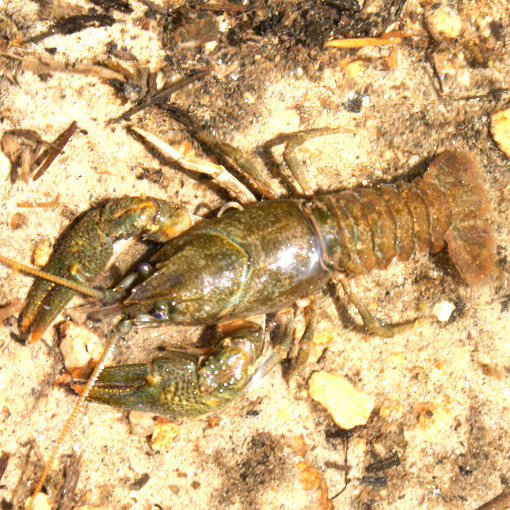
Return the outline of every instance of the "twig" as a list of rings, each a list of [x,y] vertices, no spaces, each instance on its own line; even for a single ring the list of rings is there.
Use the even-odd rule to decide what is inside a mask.
[[[131,116],[149,107],[164,101],[174,92],[206,76],[210,72],[206,70],[193,75],[177,80],[161,91],[152,96],[147,102],[136,105],[121,115],[121,116],[111,120],[110,123],[119,121],[120,120],[129,120]]]
[[[374,46],[395,45],[400,43],[403,38],[425,35],[425,32],[421,30],[399,30],[385,33],[379,38],[357,38],[334,40],[328,41],[325,45],[325,47],[349,48],[360,48],[370,46]]]
[[[490,501],[477,508],[476,510],[505,510],[510,504],[510,491],[502,493],[497,496]]]
[[[4,52],[0,52],[0,56],[15,60],[20,62],[20,67],[15,71],[29,71],[38,74],[46,74],[54,72],[66,72],[72,74],[76,74],[94,76],[107,80],[115,79],[123,82],[127,81],[125,76],[120,73],[98,65],[80,64],[71,64],[60,62],[52,62],[44,61],[34,58],[30,58],[22,57]]]
[[[62,151],[69,140],[74,133],[77,127],[77,122],[73,121],[70,125],[62,134],[59,138],[55,145],[55,148],[51,151],[46,159],[41,165],[36,173],[33,177],[33,181],[38,180],[45,172],[56,158]]]

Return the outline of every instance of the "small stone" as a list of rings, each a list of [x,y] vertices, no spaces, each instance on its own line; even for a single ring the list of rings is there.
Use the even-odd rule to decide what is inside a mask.
[[[438,321],[443,322],[447,322],[449,319],[452,313],[455,309],[455,305],[453,303],[446,301],[442,301],[434,305],[433,312]]]
[[[313,507],[322,510],[333,510],[334,506],[328,498],[328,485],[321,472],[315,468],[312,464],[302,461],[297,464],[297,466],[301,483],[304,489],[308,491],[315,491],[318,497],[318,505]]]
[[[418,419],[418,423],[423,433],[424,440],[435,442],[438,440],[439,435],[452,429],[454,425],[454,417],[449,406],[439,403],[430,402],[417,405]]]
[[[510,109],[507,109],[491,113],[491,132],[494,139],[504,153],[510,158]]]
[[[52,246],[50,241],[46,240],[36,245],[33,252],[33,263],[37,266],[45,266],[49,259],[52,252]]]
[[[155,424],[154,432],[152,436],[150,444],[153,449],[159,451],[168,451],[170,448],[179,431],[179,426],[175,423],[167,419],[159,417]]]
[[[386,399],[382,404],[379,411],[379,415],[386,420],[391,423],[399,420],[403,417],[404,413],[404,407],[399,401]]]
[[[288,436],[284,438],[284,441],[287,446],[292,449],[293,452],[303,457],[309,452],[313,445],[307,444],[302,434],[298,436]]]
[[[35,497],[29,499],[27,502],[26,508],[30,508],[33,510],[51,510],[53,506],[50,499],[48,495],[39,492]],[[31,502],[31,505],[28,503]]]
[[[95,365],[100,358],[104,350],[103,343],[94,333],[84,326],[75,323],[71,321],[67,321],[60,326],[59,331],[61,341],[60,346],[61,351],[64,358],[64,364],[67,371],[71,372],[76,369],[86,368]]]
[[[348,61],[343,61],[340,65],[344,68],[346,72],[351,78],[355,78],[363,74],[366,66],[366,63],[361,60],[350,60]]]
[[[404,353],[400,352],[392,352],[394,353],[390,353],[386,358],[386,361],[387,365],[394,367],[402,366],[405,363],[406,359]]]
[[[321,484],[322,480],[321,474],[313,466],[307,462],[299,462],[297,466],[299,471],[300,475],[301,482],[305,490],[315,490],[319,488]]]
[[[369,418],[374,406],[374,400],[371,396],[358,391],[347,379],[339,374],[323,372],[317,372],[312,375],[309,385],[309,393],[311,397],[325,407],[328,411],[337,425],[343,429],[350,429],[356,426],[365,424]]]
[[[332,330],[323,330],[321,331],[317,331],[314,336],[313,340],[313,344],[317,346],[326,346],[333,342],[334,341],[336,337]]]
[[[27,221],[26,216],[22,213],[18,212],[13,214],[10,221],[10,226],[12,230],[17,230],[26,225]]]
[[[130,411],[129,416],[130,430],[132,435],[143,437],[149,436],[153,434],[155,427],[154,421],[151,414],[149,413],[137,411]]]
[[[426,23],[432,35],[436,38],[458,38],[465,30],[465,25],[464,21],[460,15],[449,7],[441,4],[438,8],[431,7],[426,16]]]

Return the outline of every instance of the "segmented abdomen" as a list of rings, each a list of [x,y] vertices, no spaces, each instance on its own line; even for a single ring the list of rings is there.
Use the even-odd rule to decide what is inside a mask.
[[[437,252],[447,243],[450,256],[461,274],[469,281],[481,280],[489,273],[493,263],[493,247],[491,229],[483,217],[487,204],[479,167],[475,159],[469,153],[445,151],[433,160],[424,176],[409,182],[400,181],[395,184],[382,184],[371,187],[339,192],[319,198],[308,208],[307,213],[314,223],[321,238],[325,255],[325,262],[331,264],[336,269],[355,276],[365,274],[374,268],[385,269],[393,259],[407,261],[415,250]]]

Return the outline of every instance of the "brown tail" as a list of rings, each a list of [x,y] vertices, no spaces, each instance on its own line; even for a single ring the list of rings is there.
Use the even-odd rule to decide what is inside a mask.
[[[424,181],[432,182],[443,191],[452,209],[452,223],[444,237],[448,245],[449,254],[460,273],[470,282],[480,281],[487,277],[494,265],[494,242],[491,228],[484,218],[487,207],[487,200],[483,186],[483,179],[481,170],[474,156],[467,152],[445,151],[434,159],[423,178]]]

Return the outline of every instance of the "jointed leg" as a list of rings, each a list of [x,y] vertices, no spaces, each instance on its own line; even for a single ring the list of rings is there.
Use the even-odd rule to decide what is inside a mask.
[[[216,139],[212,134],[208,133],[193,120],[193,118],[181,109],[169,104],[163,104],[159,107],[168,112],[177,121],[181,123],[189,129],[195,139],[208,147],[219,158],[225,160],[229,163],[233,162],[239,172],[256,186],[263,198],[268,199],[273,199],[277,197],[272,190],[269,182],[265,179],[251,159],[238,148],[227,143],[222,142]]]
[[[303,192],[307,196],[313,196],[313,190],[311,189],[301,168],[295,153],[296,149],[308,140],[318,137],[339,133],[355,133],[356,130],[344,127],[333,128],[326,127],[322,128],[314,129],[299,132],[292,136],[287,142],[283,153],[283,157],[286,163]]]
[[[286,380],[289,382],[296,374],[299,369],[306,364],[309,358],[311,347],[315,332],[315,327],[316,311],[313,302],[306,311],[306,328],[299,342],[299,348],[296,357],[292,361],[291,365],[285,376]]]
[[[398,334],[413,330],[418,325],[422,323],[424,319],[420,318],[409,321],[402,324],[394,325],[381,325],[368,309],[355,295],[352,291],[346,277],[339,275],[338,278],[346,295],[349,300],[357,309],[362,319],[364,326],[368,333],[386,338],[390,338]]]
[[[291,342],[293,337],[294,327],[294,310],[291,309],[288,313],[288,319],[284,329],[278,334],[273,347],[273,352],[267,360],[257,369],[246,388],[247,390],[256,385],[274,368],[284,359],[287,357]]]
[[[181,165],[185,169],[209,175],[213,178],[242,204],[252,203],[256,201],[255,197],[248,188],[228,172],[222,165],[218,165],[206,160],[194,157],[185,156],[181,154],[171,146],[155,135],[135,126],[131,126],[131,129],[140,135],[172,159]]]

